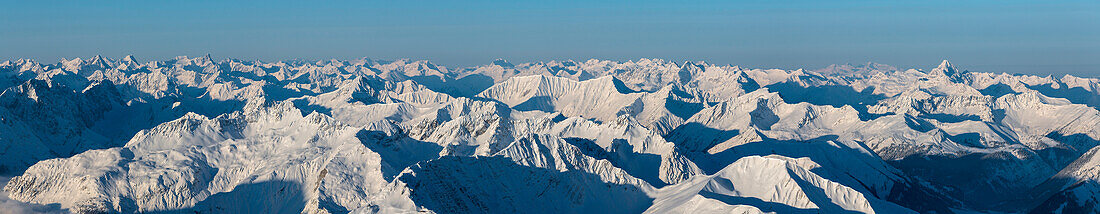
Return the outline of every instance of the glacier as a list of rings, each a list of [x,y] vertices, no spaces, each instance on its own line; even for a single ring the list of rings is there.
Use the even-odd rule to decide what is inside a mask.
[[[132,56],[64,59],[51,65],[27,59],[0,62],[0,178],[4,178],[0,209],[16,212],[139,213],[957,213],[986,212],[1087,213],[1100,211],[1100,79],[1067,75],[1060,77],[966,71],[945,60],[931,69],[902,69],[877,63],[834,65],[814,70],[757,69],[690,61],[676,62],[661,59],[556,61],[514,64],[501,58],[481,66],[451,68],[423,60],[380,60],[372,59],[269,62],[214,58],[209,55],[143,62]]]

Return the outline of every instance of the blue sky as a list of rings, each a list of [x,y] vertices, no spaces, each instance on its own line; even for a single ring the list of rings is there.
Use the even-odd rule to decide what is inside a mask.
[[[4,1],[0,11],[0,59],[30,58],[49,63],[61,58],[84,57],[100,54],[114,58],[133,53],[140,60],[161,60],[180,55],[212,55],[216,58],[260,59],[266,61],[297,58],[307,59],[400,58],[425,59],[447,66],[466,66],[487,63],[498,57],[515,62],[593,58],[628,60],[644,57],[677,60],[703,60],[711,63],[773,68],[819,68],[831,64],[878,62],[909,68],[932,68],[943,58],[963,69],[1014,73],[1100,75],[1100,1],[873,1],[549,1],[229,1]]]

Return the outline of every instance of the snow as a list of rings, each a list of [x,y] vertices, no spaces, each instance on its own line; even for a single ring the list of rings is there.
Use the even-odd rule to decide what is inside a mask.
[[[558,213],[733,213],[846,212],[879,213],[944,212],[1096,211],[1100,191],[1098,146],[1100,142],[1100,79],[1066,76],[1060,78],[975,72],[958,69],[945,60],[932,70],[900,69],[883,64],[835,65],[819,70],[754,69],[700,62],[641,59],[622,62],[595,59],[521,63],[498,59],[481,66],[453,69],[423,60],[376,60],[372,59],[264,62],[214,58],[208,55],[141,63],[134,56],[77,58],[48,65],[25,59],[0,62],[0,176],[7,177],[0,209],[33,212],[188,212],[285,213],[395,213],[418,212],[463,213],[533,212]]]

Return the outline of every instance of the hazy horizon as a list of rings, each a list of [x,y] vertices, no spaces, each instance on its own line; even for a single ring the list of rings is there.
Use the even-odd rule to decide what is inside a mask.
[[[497,57],[520,62],[594,58],[621,61],[649,58],[700,61],[756,68],[814,69],[836,64],[876,62],[903,68],[929,69],[945,58],[957,66],[972,71],[1032,74],[1067,74],[1095,77],[1100,74],[1100,1],[1075,1],[1031,3],[1026,1],[914,2],[841,1],[837,2],[795,1],[787,4],[763,1],[705,1],[671,4],[652,1],[628,2],[607,1],[523,2],[475,1],[365,2],[338,1],[325,4],[281,1],[257,2],[213,2],[209,1],[165,2],[120,1],[102,2],[22,1],[7,4],[0,12],[0,61],[27,58],[49,63],[65,58],[101,55],[117,58],[131,53],[143,60],[162,60],[181,55],[226,57],[270,61],[293,59],[353,59],[363,57],[383,59],[422,59],[450,67],[465,67],[488,63]]]

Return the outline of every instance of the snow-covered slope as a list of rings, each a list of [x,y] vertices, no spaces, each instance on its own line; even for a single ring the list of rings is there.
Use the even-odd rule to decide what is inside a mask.
[[[1041,185],[1034,189],[1032,196],[1038,198],[1047,198],[1044,200],[1030,212],[1056,212],[1079,213],[1093,213],[1100,212],[1100,177],[1100,147],[1096,147],[1087,152],[1067,167]],[[1041,201],[1029,201],[1029,203],[1038,203]]]
[[[366,147],[356,136],[360,129],[334,123],[330,117],[315,112],[305,115],[285,102],[251,112],[227,114],[213,119],[191,114],[140,132],[124,147],[84,152],[71,158],[46,160],[28,169],[26,173],[11,180],[5,188],[13,199],[43,204],[56,203],[75,212],[97,212],[101,211],[142,212],[189,209],[210,211],[277,212],[295,213],[316,210],[340,211],[375,205],[370,199],[385,189],[389,183],[383,177],[383,171],[394,170],[382,161],[380,156]]]
[[[559,112],[566,116],[578,116],[604,122],[616,119],[621,115],[628,115],[638,119],[647,127],[662,134],[683,123],[685,119],[700,109],[703,104],[699,102],[699,98],[672,85],[666,86],[654,92],[634,92],[613,76],[606,76],[580,82],[560,77],[534,75],[513,78],[488,88],[477,96],[500,101],[517,110],[537,110],[547,112]]]
[[[874,213],[878,212],[891,213],[912,213],[913,211],[878,199],[865,197],[863,193],[816,175],[811,169],[821,167],[806,158],[796,159],[779,156],[762,157],[758,156],[748,156],[740,159],[712,175],[698,177],[681,184],[661,189],[656,203],[646,213],[690,212],[685,210],[685,203],[700,203],[700,197],[718,201],[709,203],[740,204],[752,206],[763,211],[783,213],[807,212],[835,213],[852,212]]]
[[[1100,82],[1097,78],[1036,76],[969,72],[944,61],[930,70],[900,69],[883,64],[835,65],[819,70],[753,69],[704,63],[643,59],[622,62],[599,60],[514,63],[501,59],[470,68],[449,68],[422,60],[336,60],[264,62],[231,59],[217,60],[208,55],[144,62],[133,56],[76,58],[49,64],[24,59],[0,63],[0,177],[12,177],[4,186],[5,199],[81,212],[392,213],[425,212],[458,213],[538,212],[543,213],[800,213],[949,213],[961,211],[999,212],[1096,212],[1097,206],[1100,130]]]

